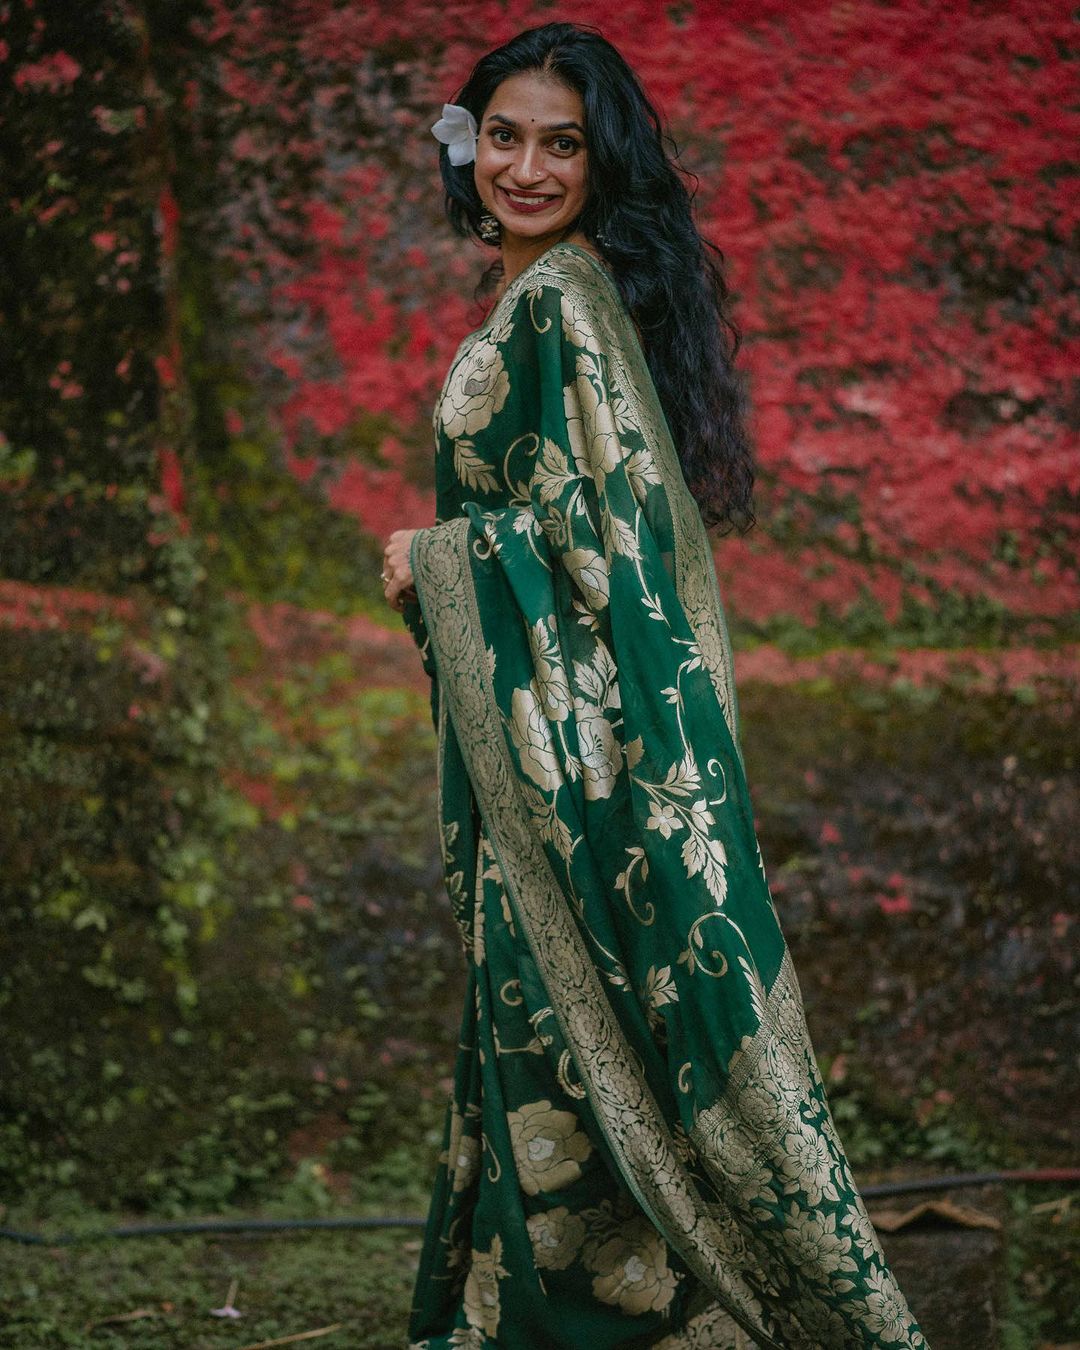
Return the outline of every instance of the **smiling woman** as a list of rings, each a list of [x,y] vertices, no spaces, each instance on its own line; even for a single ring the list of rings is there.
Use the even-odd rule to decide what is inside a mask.
[[[566,23],[528,31],[483,59],[438,125],[450,218],[461,232],[499,241],[503,286],[487,321],[458,348],[435,410],[437,523],[392,534],[385,549],[388,601],[402,609],[431,677],[439,740],[440,828],[446,884],[468,961],[468,985],[442,1156],[431,1204],[411,1320],[412,1350],[709,1350],[926,1346],[878,1244],[837,1135],[805,1024],[799,988],[766,881],[743,769],[731,654],[703,516],[730,524],[750,519],[751,458],[742,425],[722,276],[695,228],[685,187],[665,153],[658,119],[625,61],[598,34]]]
[[[584,207],[587,190],[587,154],[583,124],[585,115],[581,96],[561,82],[532,71],[505,79],[485,113],[477,148],[474,183],[482,202],[503,228],[502,246],[508,279],[557,239],[571,235]]]

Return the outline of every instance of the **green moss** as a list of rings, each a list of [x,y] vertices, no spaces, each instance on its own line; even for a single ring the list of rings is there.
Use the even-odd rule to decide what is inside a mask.
[[[1041,1344],[1064,1345],[1080,1341],[1080,1304],[1075,1256],[1080,1236],[1080,1217],[1073,1193],[1065,1192],[1051,1185],[1026,1185],[1009,1191],[1010,1213],[1007,1226],[1006,1275],[1002,1314],[1002,1350],[1026,1350]]]

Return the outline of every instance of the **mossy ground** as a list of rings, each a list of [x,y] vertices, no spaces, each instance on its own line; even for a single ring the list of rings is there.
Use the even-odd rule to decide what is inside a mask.
[[[157,1238],[121,1241],[91,1246],[5,1252],[0,1311],[6,1328],[4,1344],[20,1350],[50,1350],[54,1347],[157,1350],[224,1350],[337,1324],[340,1328],[312,1341],[331,1350],[387,1350],[402,1344],[415,1268],[417,1236],[410,1231],[285,1234],[269,1238]],[[218,1318],[209,1310],[222,1307],[234,1279],[239,1319]],[[102,1320],[142,1310],[146,1314],[128,1322]]]
[[[0,1323],[4,1328],[3,1344],[15,1350],[127,1350],[241,1350],[262,1341],[337,1326],[309,1343],[339,1350],[401,1350],[421,1240],[419,1229],[400,1228],[367,1232],[348,1231],[128,1239],[52,1248],[5,1245],[0,1254]],[[950,1281],[951,1299],[980,1298],[990,1288],[1000,1329],[999,1350],[1025,1350],[1074,1343],[1080,1335],[1075,1269],[1069,1255],[1080,1238],[1080,1210],[1062,1187],[1028,1185],[1008,1193],[1002,1287],[989,1278],[970,1291],[956,1286],[955,1273],[904,1263],[905,1283],[914,1305],[933,1282]],[[350,1213],[423,1212],[423,1180],[432,1165],[431,1150],[399,1151],[394,1168],[344,1208]],[[48,1231],[90,1230],[115,1223],[118,1218],[68,1206],[66,1215],[55,1209]],[[312,1186],[285,1192],[267,1210],[274,1216],[312,1211]],[[211,1310],[223,1306],[234,1283],[238,1319],[216,1318]],[[934,1350],[995,1350],[938,1337]],[[902,1233],[889,1238],[890,1260],[906,1243]],[[29,1224],[29,1210],[6,1215],[8,1224]],[[339,1203],[323,1209],[342,1211]]]
[[[261,1341],[340,1324],[340,1329],[312,1341],[331,1350],[387,1350],[402,1345],[419,1251],[420,1229],[405,1226],[376,1230],[347,1230],[132,1238],[47,1247],[6,1244],[0,1251],[0,1343],[18,1350],[138,1347],[142,1350],[235,1350]],[[423,1216],[437,1149],[435,1131],[407,1148],[393,1149],[345,1188],[318,1163],[307,1162],[250,1216],[280,1219],[356,1215]],[[37,1195],[2,1217],[5,1226],[53,1234],[95,1232],[141,1216],[90,1211],[71,1195]],[[223,1307],[234,1281],[238,1319],[214,1317],[212,1310]],[[129,1321],[104,1321],[138,1312],[145,1314]]]

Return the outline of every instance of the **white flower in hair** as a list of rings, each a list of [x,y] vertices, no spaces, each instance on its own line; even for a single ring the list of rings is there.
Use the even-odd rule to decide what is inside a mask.
[[[442,111],[442,116],[431,128],[432,134],[442,143],[448,146],[448,159],[453,166],[460,166],[476,159],[477,124],[471,112],[460,105],[444,104]]]

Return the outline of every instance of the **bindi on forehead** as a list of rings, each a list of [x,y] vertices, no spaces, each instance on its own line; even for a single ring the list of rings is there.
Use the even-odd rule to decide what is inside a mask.
[[[584,136],[584,129],[579,122],[572,120],[541,124],[543,130],[552,132],[570,130],[577,131]],[[485,125],[494,122],[515,130],[519,129],[520,124],[508,115],[498,112],[488,113],[484,119]],[[534,125],[537,121],[536,116],[530,116],[528,120]]]

